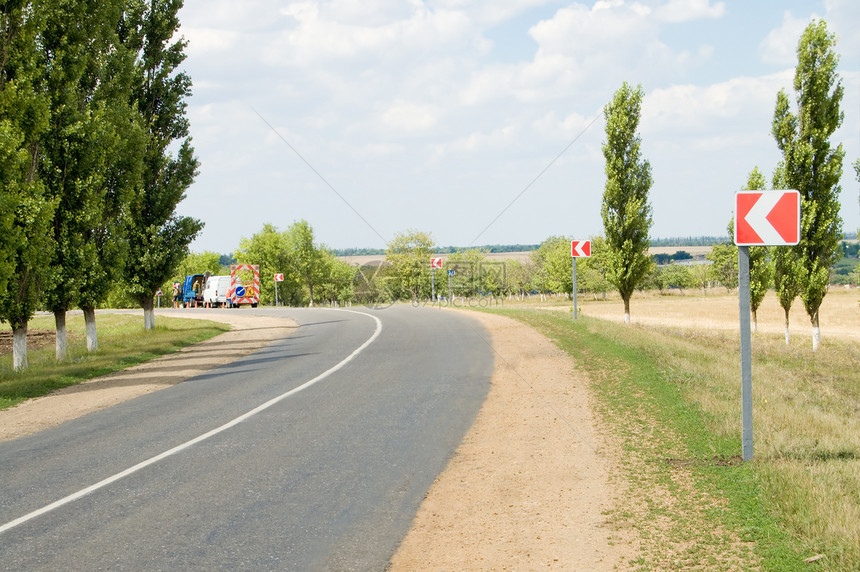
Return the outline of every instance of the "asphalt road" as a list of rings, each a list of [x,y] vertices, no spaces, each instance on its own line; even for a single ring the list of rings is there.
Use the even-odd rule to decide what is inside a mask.
[[[176,385],[22,439],[0,444],[0,569],[12,570],[383,570],[410,524],[421,501],[436,475],[441,472],[473,421],[489,389],[494,357],[480,324],[459,313],[394,306],[380,311],[238,309],[234,312],[287,315],[301,324],[296,333],[236,362]],[[236,421],[266,403],[265,408]]]

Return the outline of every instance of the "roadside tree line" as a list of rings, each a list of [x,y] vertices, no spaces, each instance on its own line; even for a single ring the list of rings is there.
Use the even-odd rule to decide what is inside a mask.
[[[185,99],[190,94],[191,80],[177,68],[184,59],[185,40],[178,37],[180,0],[22,0],[0,4],[0,262],[0,320],[8,322],[13,330],[13,368],[19,370],[27,367],[26,340],[28,322],[37,308],[53,312],[57,329],[56,358],[66,358],[65,315],[76,306],[84,311],[89,351],[98,347],[94,312],[118,281],[145,311],[145,328],[153,327],[153,295],[184,256],[203,224],[194,218],[177,216],[175,210],[198,171],[190,141]]]

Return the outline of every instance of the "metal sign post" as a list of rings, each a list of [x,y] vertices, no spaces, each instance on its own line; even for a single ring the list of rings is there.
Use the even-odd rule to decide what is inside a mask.
[[[449,305],[453,304],[452,283],[452,278],[456,272],[452,269],[447,271],[448,276],[449,296]]]
[[[431,296],[431,301],[434,302],[436,301],[435,288],[435,268],[442,268],[443,260],[442,258],[431,258],[431,289],[432,287]]]
[[[751,315],[750,269],[749,246],[782,246],[798,244],[800,236],[801,208],[801,197],[797,190],[781,190],[765,191],[738,191],[735,197],[735,232],[734,241],[738,248],[740,341],[740,352],[742,391],[742,457],[745,462],[753,459],[753,430],[750,314]]]
[[[572,269],[572,290],[573,308],[574,320],[578,319],[577,280],[577,257],[591,257],[591,240],[575,240],[571,241]]]
[[[752,398],[751,347],[750,319],[751,307],[749,253],[749,246],[738,246],[739,286],[740,342],[740,353],[742,385],[742,455],[744,461],[752,460],[753,456]]]
[[[276,273],[275,275],[274,273],[275,290],[276,298],[275,303],[276,301],[276,307],[279,306],[278,291],[278,282],[283,281],[284,277],[283,273]]]

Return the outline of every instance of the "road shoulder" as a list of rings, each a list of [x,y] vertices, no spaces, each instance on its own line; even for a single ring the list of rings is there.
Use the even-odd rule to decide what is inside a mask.
[[[411,529],[392,560],[390,570],[491,570],[502,569],[617,570],[636,555],[632,531],[618,529],[605,516],[619,498],[618,485],[611,477],[615,453],[613,444],[596,427],[588,378],[576,370],[575,363],[553,343],[533,329],[510,318],[477,312],[472,314],[490,334],[496,362],[490,393],[469,433],[444,472],[436,480],[422,504]]]
[[[32,434],[93,412],[182,382],[218,366],[232,362],[267,345],[273,340],[291,335],[298,326],[294,321],[284,318],[244,315],[238,312],[225,311],[223,315],[190,311],[166,310],[158,314],[165,317],[196,318],[228,323],[232,329],[211,339],[187,347],[177,352],[123,370],[55,391],[46,396],[26,401],[12,408],[0,411],[0,442]]]

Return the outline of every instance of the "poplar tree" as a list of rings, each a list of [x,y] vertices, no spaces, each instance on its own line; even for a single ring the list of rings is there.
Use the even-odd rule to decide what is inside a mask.
[[[625,81],[623,85],[615,94],[611,102],[604,107],[604,115],[606,123],[606,142],[602,145],[605,159],[606,181],[601,212],[603,221],[607,251],[607,279],[618,291],[624,303],[625,322],[630,323],[630,298],[637,287],[645,280],[653,264],[648,254],[649,242],[649,230],[652,224],[652,209],[648,201],[648,195],[652,182],[650,163],[639,156],[641,139],[637,132],[644,92],[640,84],[635,90]]]
[[[783,155],[782,170],[785,187],[798,190],[801,195],[801,231],[799,244],[795,247],[800,273],[798,277],[800,296],[812,324],[814,352],[820,345],[819,309],[827,290],[831,268],[840,256],[839,243],[842,237],[842,220],[839,214],[839,182],[844,154],[841,144],[832,149],[829,139],[844,120],[840,105],[844,90],[836,70],[839,58],[834,49],[837,37],[827,31],[826,24],[822,19],[809,24],[800,39],[797,50],[798,60],[793,84],[796,94],[797,114],[792,112],[788,96],[783,89],[778,93],[772,128],[772,132]]]
[[[39,143],[42,132],[47,128],[49,112],[40,70],[40,62],[36,39],[42,28],[41,13],[35,2],[20,1],[0,3],[0,320],[8,322],[13,330],[13,369],[17,371],[27,368],[27,325],[39,302],[51,246],[48,230],[54,206],[38,176],[43,153]]]
[[[51,231],[56,245],[51,265],[51,278],[46,299],[56,321],[56,357],[65,358],[65,313],[75,304],[83,310],[86,326],[86,341],[88,352],[98,348],[94,308],[103,301],[122,267],[125,249],[124,224],[130,192],[139,176],[142,139],[134,111],[129,104],[133,57],[118,42],[116,31],[125,0],[72,0],[52,4],[46,14],[46,25],[39,42],[44,59],[45,80],[51,100],[51,122],[43,138],[45,161],[42,177],[50,193],[58,201]]]
[[[784,312],[784,337],[786,346],[790,344],[790,313],[794,300],[799,296],[801,288],[800,281],[801,270],[798,252],[794,246],[770,246],[773,271],[773,282],[775,291],[780,304]],[[784,161],[780,161],[774,173],[772,185],[773,189],[785,189],[789,186],[785,181]]]
[[[139,111],[146,136],[141,183],[136,188],[131,202],[127,235],[129,252],[125,268],[129,294],[144,308],[144,327],[148,330],[154,326],[154,298],[159,287],[171,277],[174,269],[188,253],[188,247],[203,227],[203,223],[196,219],[177,215],[175,211],[198,172],[198,163],[191,145],[185,100],[191,94],[191,79],[178,68],[186,57],[184,52],[187,42],[177,35],[180,24],[177,14],[183,4],[182,0],[128,0],[128,7],[119,27],[120,40],[138,55],[131,102]]]

